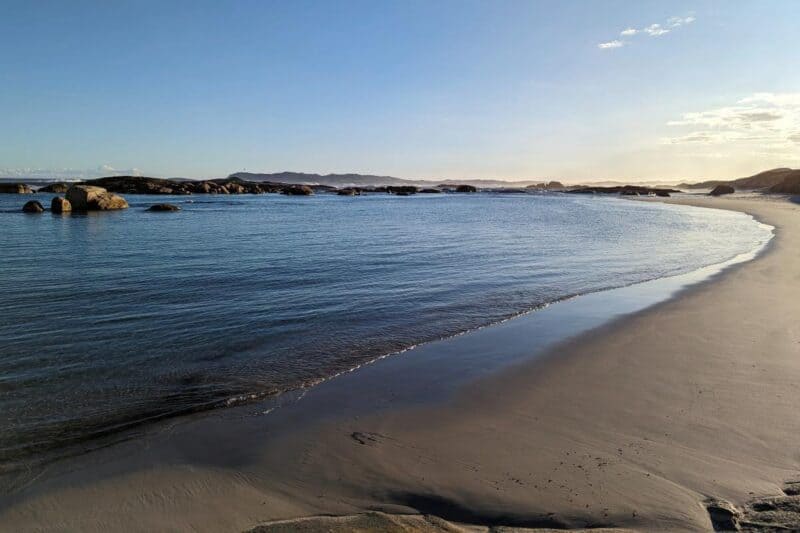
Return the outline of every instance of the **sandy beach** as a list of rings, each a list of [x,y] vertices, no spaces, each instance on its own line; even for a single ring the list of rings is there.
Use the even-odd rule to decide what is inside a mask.
[[[148,439],[112,447],[48,469],[0,499],[0,529],[10,531],[195,530],[199,531],[294,530],[414,529],[436,531],[503,526],[529,528],[612,528],[642,530],[711,530],[712,525],[705,501],[718,498],[740,507],[755,498],[782,496],[785,483],[800,478],[798,391],[800,387],[800,324],[796,318],[800,291],[800,205],[782,199],[695,197],[667,200],[696,206],[745,211],[777,230],[765,253],[665,302],[557,345],[546,357],[525,361],[464,387],[448,402],[368,412],[336,413],[313,422],[296,421],[291,432],[273,435],[247,418],[219,420],[213,417],[166,427]],[[308,516],[355,515],[376,510],[390,515],[274,523]]]

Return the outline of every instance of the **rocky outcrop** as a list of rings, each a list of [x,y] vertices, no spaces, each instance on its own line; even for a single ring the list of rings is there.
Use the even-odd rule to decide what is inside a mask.
[[[45,210],[41,203],[37,201],[32,200],[25,203],[22,209],[23,212],[28,213],[41,213]]]
[[[356,196],[361,195],[361,190],[357,188],[345,188],[337,191],[337,195],[346,196]]]
[[[11,194],[30,194],[34,192],[28,185],[21,183],[0,183],[0,193]]]
[[[290,186],[284,187],[281,191],[282,194],[287,195],[296,195],[305,196],[313,194],[313,190],[309,186],[305,185],[298,185],[294,186]]]
[[[711,190],[709,194],[713,196],[718,196],[735,193],[734,187],[724,184],[720,184],[715,187]]]
[[[704,501],[714,531],[744,531],[752,533],[786,531],[800,531],[800,498],[798,489],[799,481],[793,480],[786,483],[781,494],[754,498],[740,506],[736,506],[729,502],[718,498],[709,498]]]
[[[425,194],[440,194],[442,191],[440,189],[432,188],[424,188],[419,191],[420,193]]]
[[[216,184],[219,187],[224,187],[228,192],[228,194],[255,194],[276,193],[281,192],[283,185],[269,182],[257,182],[247,181],[234,177],[229,177],[231,178],[211,180],[208,182],[212,187]],[[193,192],[201,192],[197,190]]]
[[[728,502],[723,500],[715,499],[707,499],[705,503],[713,529],[716,531],[740,531],[739,523],[742,514],[741,511]]]
[[[122,197],[112,193],[101,187],[85,185],[74,185],[67,191],[66,198],[72,206],[73,210],[82,212],[91,211],[98,211],[124,209],[128,208],[128,202]]]
[[[146,211],[155,212],[176,212],[182,210],[179,206],[172,204],[163,203],[161,204],[155,204],[149,207]]]
[[[203,181],[177,180],[135,176],[114,176],[89,180],[84,184],[102,187],[110,192],[126,194],[167,195],[216,194],[261,194],[269,192],[279,192],[280,184],[247,182],[236,178],[208,180]]]
[[[191,194],[191,188],[188,184],[197,182],[181,182],[157,178],[134,176],[112,176],[87,181],[86,184],[106,189],[109,192],[127,194],[162,194],[166,195],[181,194]]]
[[[60,182],[58,183],[52,183],[45,186],[39,188],[37,192],[42,193],[50,193],[61,194],[66,193],[69,188],[69,184]]]
[[[60,197],[54,197],[51,202],[51,211],[56,214],[68,213],[72,211],[72,206],[70,202],[64,198]]]
[[[477,188],[475,186],[469,185],[459,185],[455,188],[455,192],[460,193],[470,193],[477,192]]]
[[[562,190],[566,188],[561,182],[557,181],[549,181],[551,182],[546,182],[529,185],[525,188],[528,189],[540,190],[555,191]]]

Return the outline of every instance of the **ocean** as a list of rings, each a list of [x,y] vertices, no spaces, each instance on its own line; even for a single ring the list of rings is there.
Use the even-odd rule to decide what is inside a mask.
[[[351,197],[320,194],[308,198],[267,195],[165,197],[126,195],[131,207],[125,211],[63,216],[21,214],[22,203],[35,197],[47,206],[52,195],[0,195],[0,421],[0,472],[130,435],[130,430],[170,417],[239,405],[300,389],[377,358],[507,319],[566,298],[694,271],[751,251],[769,239],[769,230],[742,213],[591,196],[480,193],[397,196],[380,194]],[[145,208],[160,201],[180,204],[179,213],[149,213]]]

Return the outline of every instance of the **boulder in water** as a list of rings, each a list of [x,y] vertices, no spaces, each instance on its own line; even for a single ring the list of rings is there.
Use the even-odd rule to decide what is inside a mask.
[[[284,187],[281,191],[282,194],[287,195],[312,195],[313,191],[310,186],[304,185],[295,185],[293,186]]]
[[[402,196],[407,196],[412,194],[416,194],[418,192],[418,188],[415,186],[387,186],[387,193],[394,194]]]
[[[56,214],[60,214],[70,212],[72,211],[72,206],[70,202],[64,198],[60,197],[55,197],[51,202],[51,211]]]
[[[179,206],[173,204],[169,204],[163,203],[165,204],[156,204],[149,207],[146,211],[155,212],[174,212],[182,210]]]
[[[44,208],[40,202],[32,200],[25,203],[22,209],[23,212],[28,213],[40,213],[44,212]]]
[[[101,187],[85,185],[76,185],[71,187],[67,192],[66,197],[75,211],[86,212],[86,211],[127,209],[128,205],[127,201],[122,197],[112,193]]]

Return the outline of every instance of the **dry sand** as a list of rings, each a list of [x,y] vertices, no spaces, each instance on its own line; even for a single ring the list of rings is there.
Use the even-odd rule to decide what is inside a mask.
[[[0,530],[165,530],[246,531],[262,524],[262,531],[376,529],[445,531],[452,527],[484,529],[488,526],[571,528],[608,527],[644,530],[709,530],[712,526],[704,501],[714,497],[741,506],[756,497],[781,496],[785,481],[800,477],[800,415],[800,206],[786,201],[733,198],[691,198],[679,202],[746,211],[778,229],[766,253],[664,303],[559,345],[547,358],[522,364],[468,386],[448,404],[343,417],[301,427],[285,435],[250,435],[228,428],[231,440],[196,429],[179,439],[162,439],[109,452],[87,472],[76,466],[0,500]],[[366,511],[430,515],[445,519],[376,515],[266,523],[312,515],[352,515]],[[221,461],[199,460],[194,447],[200,440],[212,442]]]

